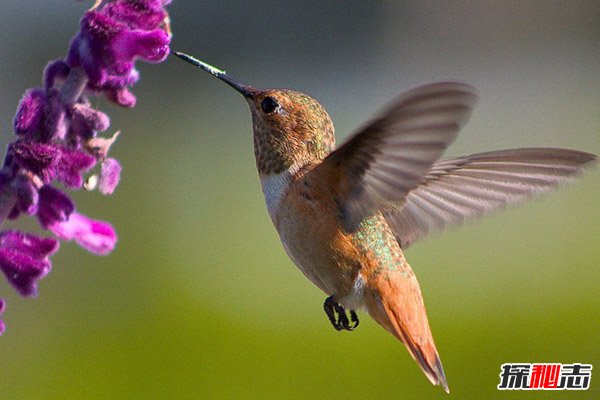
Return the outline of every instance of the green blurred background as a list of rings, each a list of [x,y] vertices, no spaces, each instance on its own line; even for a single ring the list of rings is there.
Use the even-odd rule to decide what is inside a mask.
[[[310,398],[351,399],[600,398],[600,197],[599,172],[593,169],[580,181],[559,192],[419,243],[407,255],[420,279],[432,328],[451,389],[451,397],[430,385],[403,347],[363,314],[360,328],[354,333],[334,332],[321,309],[325,297],[299,273],[284,253],[267,214],[254,165],[249,110],[240,96],[222,83],[174,58],[159,65],[140,65],[142,79],[134,89],[139,101],[134,109],[124,110],[97,99],[98,105],[112,116],[111,131],[123,131],[113,151],[124,167],[121,185],[111,198],[84,192],[74,194],[81,212],[113,222],[121,239],[110,257],[94,257],[71,243],[64,243],[50,275],[41,282],[37,299],[21,299],[1,280],[0,293],[9,303],[4,319],[9,328],[0,340],[0,399],[87,399]],[[514,1],[288,2],[207,1],[175,0],[170,8],[174,32],[173,49],[189,52],[256,86],[289,87],[310,93],[328,108],[341,140],[399,92],[423,83],[455,78],[480,89],[481,102],[448,155],[514,147],[555,146],[575,148],[600,154],[600,2]],[[88,2],[61,1],[3,0],[0,15],[0,124],[3,146],[10,140],[12,115],[25,88],[38,85],[46,61],[63,56]],[[581,362],[595,364],[591,387],[587,392],[498,392],[500,365],[506,362]]]

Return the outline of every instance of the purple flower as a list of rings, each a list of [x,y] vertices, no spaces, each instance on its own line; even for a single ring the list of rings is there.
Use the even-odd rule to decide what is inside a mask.
[[[135,106],[136,102],[136,96],[130,91],[128,87],[134,84],[139,78],[139,73],[136,69],[132,69],[128,75],[122,76],[109,76],[106,81],[101,85],[96,85],[92,83],[88,83],[88,87],[91,91],[104,94],[107,98],[107,99],[124,107],[130,108]]]
[[[95,165],[96,161],[94,157],[84,151],[57,144],[41,143],[35,141],[17,140],[10,145],[7,154],[7,158],[4,164],[8,163],[30,172],[39,177],[44,184],[49,184],[52,180],[56,179],[62,182],[67,188],[80,188],[83,183],[83,179],[82,174],[90,169]]]
[[[64,147],[60,147],[58,148],[60,155],[60,163],[57,164],[54,170],[56,174],[56,178],[64,184],[67,188],[76,189],[81,188],[84,181],[82,174],[90,170],[95,165],[96,161],[94,157],[86,152],[81,150]]]
[[[46,103],[46,96],[43,90],[38,88],[27,90],[20,102],[13,122],[15,133],[22,135],[31,135],[39,130],[40,125],[43,115],[44,108]]]
[[[153,0],[148,1],[130,0],[121,0],[106,5],[105,12],[113,19],[120,20],[131,28],[138,29],[152,30],[160,26],[165,19],[166,13],[163,8],[168,2]]]
[[[11,167],[32,173],[44,182],[49,183],[53,180],[56,175],[54,168],[58,163],[60,155],[56,145],[40,143],[35,141],[21,140],[17,140],[9,145],[5,162],[5,167]]]
[[[50,230],[59,239],[74,241],[92,253],[106,255],[114,249],[117,239],[114,228],[108,223],[92,219],[75,212],[75,205],[67,193],[54,187],[55,182],[61,182],[66,189],[78,189],[83,186],[85,174],[100,163],[99,191],[105,194],[112,194],[119,182],[121,167],[117,160],[108,157],[108,153],[119,132],[110,137],[98,137],[99,133],[109,129],[110,120],[106,114],[92,107],[88,96],[101,95],[124,107],[134,107],[136,99],[130,89],[140,78],[134,64],[139,59],[151,62],[160,62],[168,56],[171,33],[167,13],[164,8],[171,0],[105,0],[97,2],[80,21],[81,30],[72,40],[66,59],[49,62],[44,72],[44,87],[27,90],[19,104],[13,123],[17,138],[9,144],[0,174],[0,227],[6,218],[14,219],[26,215],[36,215],[42,228]],[[54,238],[44,238],[12,230],[0,232],[0,269],[12,286],[23,296],[32,296],[36,294],[38,280],[47,274],[51,268],[49,257],[58,249],[59,242]],[[0,315],[4,310],[4,300],[0,299]],[[4,323],[0,319],[0,334],[4,329]],[[86,189],[91,190],[94,184],[87,184]]]
[[[99,255],[105,255],[109,253],[114,249],[117,239],[114,229],[110,224],[105,222],[91,219],[74,211],[66,221],[53,224],[49,228],[56,236],[64,240],[74,240],[81,246],[89,251]]]
[[[35,296],[37,292],[36,281],[43,277],[50,271],[51,267],[49,256],[58,250],[59,244],[57,240],[50,238],[42,238],[29,234],[22,233],[17,231],[5,231],[0,234],[0,268],[11,285],[23,296]]]
[[[110,126],[110,119],[106,114],[94,109],[87,104],[79,103],[73,106],[71,111],[72,115],[72,129],[74,134],[82,138],[90,138],[95,136],[99,132],[105,131]]]
[[[118,161],[112,158],[108,158],[101,164],[101,171],[99,185],[99,189],[101,193],[105,195],[109,195],[113,193],[115,189],[119,182],[120,178],[121,167]]]
[[[53,225],[57,223],[67,221],[69,217],[75,210],[75,206],[73,202],[66,194],[51,186],[43,186],[39,192],[39,205],[37,215],[40,224],[44,229],[48,229]]]
[[[157,0],[117,0],[107,3],[102,7],[86,12],[80,23],[81,29],[78,35],[72,41],[66,63],[72,68],[83,67],[89,78],[88,87],[95,91],[104,91],[109,99],[123,106],[132,107],[135,103],[135,98],[128,88],[139,78],[134,66],[135,59],[141,59],[151,62],[161,62],[169,55],[170,31],[167,22],[167,14],[163,7],[169,2]]]

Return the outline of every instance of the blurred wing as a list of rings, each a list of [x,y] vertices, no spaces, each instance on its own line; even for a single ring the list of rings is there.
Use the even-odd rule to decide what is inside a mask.
[[[336,182],[334,194],[340,210],[343,226],[347,231],[354,231],[363,219],[369,216],[382,207],[386,202],[403,200],[407,193],[419,185],[432,163],[439,159],[445,149],[456,137],[460,128],[466,123],[477,100],[474,87],[452,81],[419,87],[408,92],[398,99],[376,119],[364,127],[342,146],[327,157],[313,172],[325,174]]]
[[[468,218],[478,216],[550,190],[562,183],[573,179],[582,172],[584,166],[595,161],[597,156],[579,151],[553,148],[524,148],[475,154],[436,162],[428,170],[424,181],[409,193],[399,206],[393,206],[383,211],[385,216],[402,248],[410,246],[415,240],[428,234],[429,230],[437,230],[464,222]]]

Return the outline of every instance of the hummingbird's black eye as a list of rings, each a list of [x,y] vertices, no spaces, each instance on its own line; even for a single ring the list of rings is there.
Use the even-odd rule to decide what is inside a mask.
[[[265,97],[261,103],[261,109],[267,114],[272,112],[276,110],[279,106],[279,104],[271,97]]]

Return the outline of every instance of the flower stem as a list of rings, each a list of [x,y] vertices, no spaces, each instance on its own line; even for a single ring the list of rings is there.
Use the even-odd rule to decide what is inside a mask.
[[[62,104],[67,105],[71,105],[75,103],[79,98],[83,92],[88,82],[88,78],[85,72],[81,67],[71,69],[61,89],[60,97]]]

